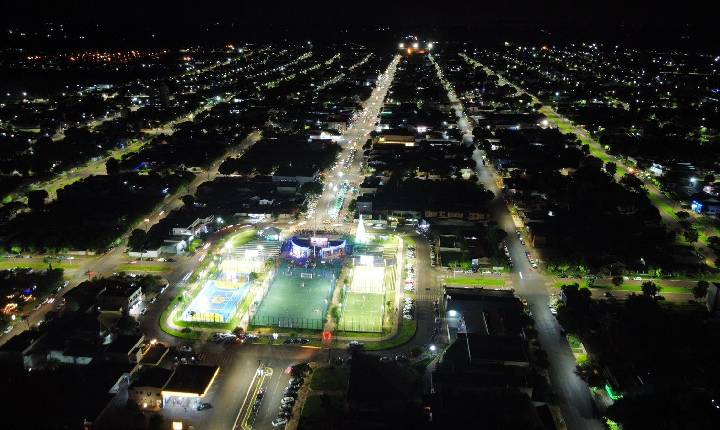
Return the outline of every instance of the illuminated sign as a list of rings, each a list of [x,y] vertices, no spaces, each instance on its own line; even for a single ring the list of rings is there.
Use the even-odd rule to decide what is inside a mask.
[[[320,237],[312,237],[311,236],[310,241],[311,246],[323,247],[327,246],[329,242],[328,238]]]

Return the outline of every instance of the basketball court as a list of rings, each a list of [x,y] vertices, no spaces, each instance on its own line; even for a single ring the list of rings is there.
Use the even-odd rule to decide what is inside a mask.
[[[217,280],[207,280],[202,289],[189,305],[182,315],[182,320],[186,321],[228,323],[232,319],[236,312],[239,305],[249,290],[249,285],[245,282],[236,282]]]

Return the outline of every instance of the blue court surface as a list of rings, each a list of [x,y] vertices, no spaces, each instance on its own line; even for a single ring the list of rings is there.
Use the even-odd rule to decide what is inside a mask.
[[[189,321],[195,321],[225,323],[230,321],[235,314],[239,305],[249,290],[249,284],[245,283],[214,280],[207,280],[202,289],[189,305],[182,315],[182,320]]]

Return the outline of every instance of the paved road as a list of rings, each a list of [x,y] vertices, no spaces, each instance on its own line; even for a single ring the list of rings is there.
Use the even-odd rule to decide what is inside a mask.
[[[496,186],[495,179],[489,169],[482,165],[480,151],[476,150],[474,158],[478,163],[477,174],[486,188],[492,191],[496,196],[491,203],[491,211],[499,226],[508,233],[508,248],[514,263],[516,294],[526,299],[533,314],[541,345],[547,352],[550,364],[549,372],[552,385],[568,429],[574,430],[603,429],[602,425],[595,417],[594,407],[587,384],[575,373],[576,363],[566,339],[561,334],[561,328],[555,317],[550,312],[548,290],[555,281],[532,269],[525,253],[526,249],[515,234],[516,229],[509,211]]]
[[[310,227],[319,228],[333,226],[347,229],[350,225],[342,225],[347,212],[347,207],[354,196],[349,192],[345,195],[345,199],[337,217],[333,219],[329,214],[335,203],[341,183],[346,181],[352,186],[358,186],[364,178],[361,173],[362,161],[362,147],[374,127],[392,81],[400,57],[396,56],[391,62],[386,70],[379,79],[370,97],[366,100],[364,109],[357,116],[346,132],[342,136],[341,142],[343,149],[340,155],[338,164],[329,171],[325,180],[326,186],[318,201],[314,214],[310,218]],[[352,153],[356,154],[352,162],[346,163]]]
[[[560,326],[555,317],[550,313],[548,288],[553,282],[551,278],[547,278],[532,268],[525,254],[527,250],[515,234],[516,229],[510,213],[496,185],[496,180],[491,170],[483,164],[481,151],[476,149],[473,155],[477,165],[477,175],[484,186],[494,193],[495,197],[490,204],[490,212],[500,227],[508,233],[508,248],[514,263],[513,274],[518,277],[514,281],[517,295],[526,299],[535,318],[535,323],[541,345],[546,350],[550,363],[549,373],[552,385],[568,429],[575,430],[601,429],[605,428],[596,417],[594,405],[587,384],[575,374],[576,363],[566,339],[561,335]],[[463,110],[462,105],[453,91],[449,91],[449,97],[455,108],[463,134],[465,144],[473,146],[472,127]]]

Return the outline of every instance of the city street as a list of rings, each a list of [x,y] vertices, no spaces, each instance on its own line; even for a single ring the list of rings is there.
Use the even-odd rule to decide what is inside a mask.
[[[361,173],[362,161],[362,148],[371,131],[373,131],[379,114],[383,106],[385,98],[394,78],[395,70],[400,59],[399,55],[395,57],[386,70],[380,77],[370,97],[366,100],[364,108],[356,117],[343,135],[341,140],[343,148],[335,168],[329,170],[325,180],[326,184],[312,215],[308,214],[310,226],[315,229],[322,229],[331,226],[342,229],[353,226],[344,225],[345,211],[353,196],[350,191],[353,186],[358,187],[364,178]],[[348,184],[345,190],[344,200],[340,208],[335,207],[342,185],[346,180]],[[352,153],[354,155],[352,161],[345,161],[350,159]]]
[[[513,269],[515,290],[518,296],[527,300],[535,321],[535,326],[538,331],[540,343],[547,353],[550,364],[549,376],[566,424],[567,428],[573,430],[600,429],[605,428],[597,418],[588,386],[575,372],[576,364],[574,357],[557,321],[550,311],[548,290],[553,285],[553,280],[533,269],[526,256],[526,249],[515,233],[516,228],[511,215],[497,186],[497,180],[490,168],[484,165],[482,152],[476,148],[473,157],[477,166],[477,174],[480,181],[486,189],[492,191],[495,197],[490,204],[490,211],[493,218],[508,234],[506,240],[514,265]],[[472,145],[472,127],[463,110],[462,105],[453,91],[449,91],[450,102],[454,104],[466,145]]]

